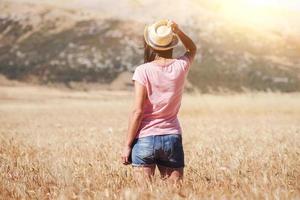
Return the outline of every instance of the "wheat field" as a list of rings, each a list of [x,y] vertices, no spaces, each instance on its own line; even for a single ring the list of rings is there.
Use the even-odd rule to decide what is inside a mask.
[[[97,91],[82,92],[30,86],[0,86],[0,199],[191,199],[300,199],[300,94],[260,93],[216,95],[185,94],[179,116],[183,130],[183,141],[186,164],[183,185],[179,188],[168,185],[156,174],[153,182],[139,185],[132,178],[132,166],[122,166],[120,159],[120,153],[127,126],[127,118],[130,108],[132,97],[131,92]]]

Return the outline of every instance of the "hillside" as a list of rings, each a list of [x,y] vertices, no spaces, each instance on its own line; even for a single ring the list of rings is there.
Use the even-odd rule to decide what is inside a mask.
[[[34,2],[10,1],[0,1],[0,73],[9,78],[39,84],[64,84],[71,87],[75,83],[94,83],[110,85],[111,84],[118,85],[117,89],[125,89],[130,87],[130,77],[136,66],[142,63],[143,44],[141,39],[144,25],[146,21],[142,19],[138,20],[116,16],[112,16],[108,13],[86,9],[70,8],[48,4],[38,4]],[[195,9],[190,15],[196,17],[188,23],[182,24],[182,28],[189,33],[196,42],[200,50],[188,78],[193,88],[205,92],[225,90],[234,91],[257,90],[262,91],[271,90],[287,92],[300,91],[300,38],[295,34],[288,34],[284,32],[271,30],[257,31],[247,27],[235,27],[208,12],[199,13]],[[182,46],[174,53],[178,56],[181,51]]]

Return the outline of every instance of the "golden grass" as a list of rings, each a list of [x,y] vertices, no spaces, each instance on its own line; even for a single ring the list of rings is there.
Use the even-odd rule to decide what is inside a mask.
[[[133,181],[131,167],[122,165],[120,161],[120,152],[127,125],[127,116],[131,102],[131,94],[124,92],[81,92],[59,91],[54,89],[23,86],[25,87],[0,87],[0,199],[296,199],[300,198],[300,94],[285,94],[267,93],[214,96],[215,95],[184,95],[180,117],[183,130],[183,140],[186,159],[185,177],[182,189],[176,189],[168,186],[156,175],[154,183],[141,187]]]

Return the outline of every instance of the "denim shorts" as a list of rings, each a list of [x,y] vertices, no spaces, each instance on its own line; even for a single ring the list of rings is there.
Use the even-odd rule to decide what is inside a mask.
[[[158,165],[171,168],[180,168],[184,167],[184,153],[182,143],[182,139],[181,134],[169,134],[165,135],[160,135],[148,136],[140,138],[134,140],[133,145],[131,157],[132,162],[132,166],[149,166]]]

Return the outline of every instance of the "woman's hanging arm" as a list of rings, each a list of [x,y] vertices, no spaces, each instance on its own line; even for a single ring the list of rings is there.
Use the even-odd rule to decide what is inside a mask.
[[[142,119],[143,113],[144,102],[146,98],[146,90],[145,86],[136,81],[135,80],[134,86],[135,84],[135,94],[133,107],[131,112],[129,115],[129,119],[127,135],[123,150],[122,157],[123,164],[129,164],[129,158],[132,144],[135,138]]]

